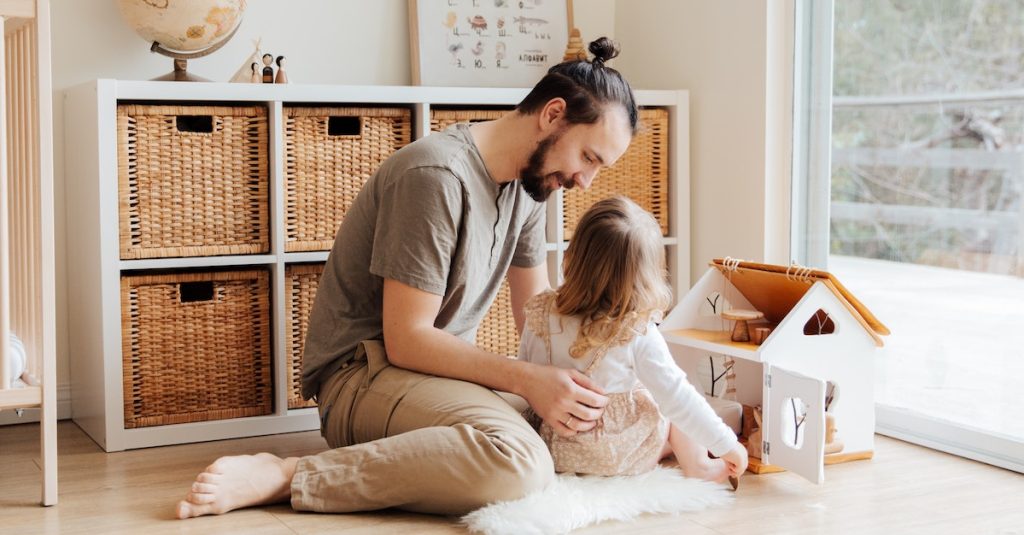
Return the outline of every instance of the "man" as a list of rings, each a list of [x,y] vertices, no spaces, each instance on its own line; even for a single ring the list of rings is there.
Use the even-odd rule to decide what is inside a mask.
[[[517,393],[558,432],[568,435],[594,428],[607,400],[587,377],[576,371],[526,363],[483,351],[472,344],[476,330],[507,273],[517,327],[523,327],[523,302],[548,287],[544,231],[544,202],[557,188],[589,187],[601,167],[613,164],[626,150],[637,125],[637,108],[631,90],[619,73],[603,64],[619,52],[612,41],[602,38],[589,46],[596,58],[554,66],[512,113],[494,122],[456,126],[413,143],[391,156],[363,188],[341,226],[323,274],[310,318],[303,363],[303,394],[318,399],[322,433],[332,449],[314,456],[284,459],[268,454],[222,457],[200,474],[176,512],[180,518],[223,513],[237,508],[290,500],[296,510],[347,512],[395,507],[418,512],[461,514],[497,500],[515,499],[546,485],[554,476],[551,458],[543,442],[515,408],[495,391]]]

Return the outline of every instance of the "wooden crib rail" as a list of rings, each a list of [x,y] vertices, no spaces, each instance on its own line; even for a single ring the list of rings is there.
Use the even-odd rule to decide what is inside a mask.
[[[36,0],[0,0],[0,17],[7,19],[32,19],[36,17],[37,11],[37,4]]]
[[[0,196],[0,409],[39,407],[43,478],[42,504],[51,506],[57,502],[56,469],[55,281],[52,140],[52,100],[49,13],[49,0],[0,0],[0,21],[3,27],[3,39],[0,43]],[[15,333],[24,345],[26,356],[25,374],[9,377],[8,361],[12,356],[9,345],[11,331]]]
[[[0,77],[4,90],[0,98],[2,105],[0,131],[0,188],[0,364],[0,391],[9,390],[14,382],[30,375],[38,378],[41,367],[40,358],[42,350],[40,288],[41,213],[42,209],[39,144],[39,102],[37,40],[37,26],[31,18],[35,16],[36,3],[23,0],[0,0],[0,16],[4,17],[4,38],[0,48],[3,68]],[[7,364],[10,359],[9,336],[12,331],[19,336],[25,346],[27,359],[24,376],[10,377]],[[38,405],[41,401],[39,394],[26,391],[6,394],[0,398],[0,408],[16,403]]]

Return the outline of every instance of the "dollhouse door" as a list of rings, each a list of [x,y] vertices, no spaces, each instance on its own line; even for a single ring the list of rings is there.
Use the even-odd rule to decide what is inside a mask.
[[[825,382],[820,380],[766,364],[765,369],[765,395],[764,406],[768,408],[762,413],[763,435],[762,459],[765,463],[775,465],[798,474],[819,485],[824,480],[824,435],[825,431],[824,408]]]

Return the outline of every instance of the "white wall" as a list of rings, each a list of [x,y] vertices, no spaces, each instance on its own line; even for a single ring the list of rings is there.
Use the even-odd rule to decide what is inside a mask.
[[[591,41],[603,36],[615,38],[615,26],[616,0],[573,0],[573,20],[575,27],[579,29],[585,46]]]
[[[226,81],[251,55],[253,38],[262,37],[263,51],[287,56],[290,76],[303,83],[404,85],[410,83],[408,27],[406,20],[407,0],[342,1],[336,0],[250,0],[239,31],[223,48],[209,56],[191,61],[189,71],[216,81]],[[171,71],[172,59],[149,52],[149,44],[136,34],[121,18],[117,0],[52,0],[52,27],[54,39],[53,75],[55,92],[97,78],[150,79]]]
[[[791,0],[631,0],[616,3],[615,34],[623,49],[622,59],[616,64],[634,87],[657,89],[684,88],[690,90],[691,182],[691,272],[694,282],[707,268],[707,262],[716,257],[730,256],[749,260],[788,263],[789,157],[790,48],[786,41],[792,33]]]

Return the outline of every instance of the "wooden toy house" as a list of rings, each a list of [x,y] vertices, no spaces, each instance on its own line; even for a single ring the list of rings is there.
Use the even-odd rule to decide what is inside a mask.
[[[709,269],[666,318],[660,327],[679,366],[696,386],[710,396],[730,399],[744,408],[742,438],[750,438],[751,471],[758,473],[788,469],[820,484],[824,478],[824,465],[872,457],[874,428],[873,354],[889,331],[829,273],[812,269],[716,259]],[[750,433],[754,408],[759,408],[759,433]]]

